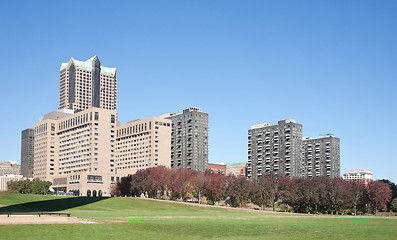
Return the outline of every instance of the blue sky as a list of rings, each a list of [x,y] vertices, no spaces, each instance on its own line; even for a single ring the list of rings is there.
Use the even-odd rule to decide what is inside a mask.
[[[303,135],[314,137],[322,133],[332,133],[341,138],[341,173],[347,170],[371,170],[376,179],[387,178],[397,183],[396,138],[397,68],[397,1],[214,1],[87,1],[49,2],[11,1],[2,3],[0,49],[2,116],[0,122],[3,127],[0,139],[0,161],[20,160],[20,130],[33,126],[43,114],[58,109],[59,68],[62,62],[67,62],[71,57],[83,61],[95,55],[99,57],[103,66],[116,67],[118,74],[118,103],[119,119],[122,123],[139,118],[146,118],[168,112],[178,112],[190,106],[200,107],[210,115],[210,162],[239,162],[247,160],[247,132],[251,125],[264,122],[275,123],[280,119],[293,118],[303,125]]]

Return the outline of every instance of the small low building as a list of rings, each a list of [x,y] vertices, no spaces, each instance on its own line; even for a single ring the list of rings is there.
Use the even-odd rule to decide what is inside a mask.
[[[211,172],[216,173],[223,174],[221,175],[226,175],[226,165],[221,163],[208,163],[208,168]]]
[[[247,169],[248,163],[246,162],[242,162],[238,163],[227,163],[226,166],[226,173],[227,175],[231,174],[237,176],[242,176],[247,177]]]
[[[366,185],[373,180],[373,177],[371,172],[369,171],[348,171],[343,174],[343,179],[347,181],[361,181]]]
[[[9,161],[7,162],[0,162],[0,176],[2,176],[6,174],[15,175],[20,175],[21,173],[21,165],[17,164],[16,161]]]
[[[25,179],[22,175],[8,174],[4,174],[6,175],[0,176],[0,191],[5,191],[9,188],[7,188],[7,184],[12,181],[17,181]]]

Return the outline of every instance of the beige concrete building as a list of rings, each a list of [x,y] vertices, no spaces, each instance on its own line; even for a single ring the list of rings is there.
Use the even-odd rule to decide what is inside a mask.
[[[21,171],[21,165],[17,164],[16,161],[10,161],[6,162],[0,162],[0,176],[7,174],[10,174],[19,175]]]
[[[117,79],[116,68],[109,68],[101,66],[101,64],[97,56],[95,56],[85,61],[79,61],[72,58],[68,63],[62,63],[60,70],[59,108],[60,109],[82,110],[94,107],[112,110],[117,110]]]
[[[133,174],[138,170],[161,165],[168,167],[171,167],[171,136],[172,120],[153,117],[146,119],[142,119],[131,121],[126,124],[117,127],[117,135],[116,140],[117,144],[116,151],[116,172],[118,177],[126,176],[129,174]]]
[[[85,110],[74,113],[66,110],[62,110],[48,114],[38,123],[35,124],[34,177],[53,182],[53,188],[57,191],[72,191],[77,195],[92,195],[96,196],[109,195],[109,188],[111,183],[114,182],[115,176],[114,164],[115,160],[116,119],[117,113],[115,110],[109,110],[98,108],[90,108]]]
[[[52,181],[52,179],[57,173],[58,169],[58,165],[59,137],[57,134],[56,127],[58,119],[71,115],[73,115],[73,111],[69,110],[61,110],[44,115],[39,122],[35,124],[34,131],[34,153],[33,176],[35,178],[39,178],[46,181]]]

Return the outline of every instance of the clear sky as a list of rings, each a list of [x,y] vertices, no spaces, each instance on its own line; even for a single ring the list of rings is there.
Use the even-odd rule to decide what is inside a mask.
[[[375,179],[387,178],[397,183],[396,131],[397,111],[397,1],[317,1],[230,1],[153,1],[139,1],[2,1],[0,20],[1,116],[0,161],[20,160],[20,131],[33,126],[40,117],[58,108],[59,69],[62,62],[68,62],[71,57],[84,61],[97,54],[103,66],[118,68],[118,109],[120,123],[139,118],[146,118],[168,112],[179,112],[190,106],[200,107],[209,114],[210,139],[209,156],[210,162],[241,162],[247,160],[247,131],[253,123],[276,123],[280,119],[293,118],[303,125],[303,135],[314,137],[322,133],[333,133],[341,139],[341,173],[347,170],[371,170]]]

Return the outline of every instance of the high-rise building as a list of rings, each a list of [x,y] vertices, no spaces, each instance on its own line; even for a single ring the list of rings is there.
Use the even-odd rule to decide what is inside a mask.
[[[247,177],[255,179],[267,172],[273,172],[276,174],[292,177],[300,177],[301,169],[302,126],[292,119],[280,120],[277,124],[270,125],[265,123],[254,125],[251,128],[248,132],[248,156]]]
[[[79,61],[72,58],[68,63],[62,63],[60,70],[59,108],[60,109],[83,110],[92,107],[107,109],[112,110],[117,110],[117,79],[116,68],[102,67],[97,55],[85,61]]]
[[[333,136],[333,134],[323,134],[316,138],[304,137],[303,140],[302,173],[302,177],[326,176],[328,177],[335,178],[340,177],[340,139]]]
[[[172,120],[171,145],[171,168],[177,168],[192,169],[200,171],[205,171],[208,167],[208,114],[203,112],[200,108],[190,107],[191,108],[184,109],[182,113],[167,113],[158,117]]]
[[[144,169],[161,165],[167,167],[171,167],[171,130],[172,120],[153,117],[146,119],[140,119],[128,122],[128,123],[117,127],[116,138],[116,173],[118,177],[126,176],[130,174],[133,174],[138,170]]]
[[[57,191],[73,191],[75,195],[94,196],[110,195],[110,184],[115,181],[115,171],[116,119],[117,112],[114,110],[110,110],[98,108],[91,108],[74,113],[72,110],[61,110],[47,114],[39,122],[35,124],[34,171],[34,177],[53,182],[52,188]]]
[[[21,134],[21,174],[25,177],[32,178],[33,176],[34,151],[34,129],[32,129],[28,128],[28,129],[23,130]]]
[[[47,181],[52,181],[53,177],[58,174],[59,142],[59,136],[57,135],[56,126],[57,120],[69,115],[73,115],[73,110],[63,109],[58,111],[49,113],[40,119],[38,123],[35,124],[34,133],[34,160],[33,177],[36,178]]]

